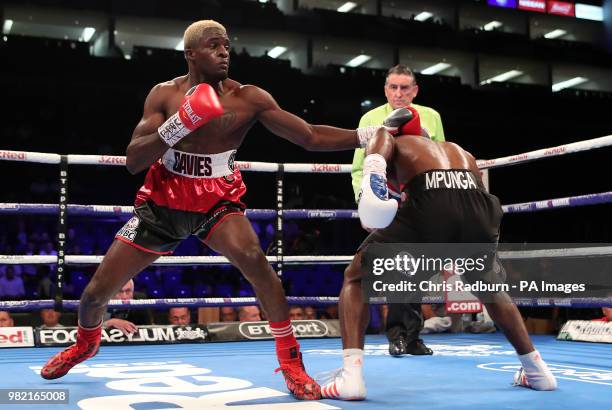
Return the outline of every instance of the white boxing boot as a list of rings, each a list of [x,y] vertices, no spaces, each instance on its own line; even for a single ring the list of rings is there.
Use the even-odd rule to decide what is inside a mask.
[[[522,366],[514,375],[514,385],[532,388],[533,390],[546,391],[555,390],[557,387],[557,382],[555,377],[550,370],[547,365],[542,359],[540,354],[536,349],[533,352],[518,356]]]
[[[366,395],[366,389],[363,374],[363,349],[343,349],[343,368],[330,372],[325,375],[321,375],[316,379],[325,378],[327,380],[317,380],[321,386],[321,394],[323,398],[342,400],[364,400]]]

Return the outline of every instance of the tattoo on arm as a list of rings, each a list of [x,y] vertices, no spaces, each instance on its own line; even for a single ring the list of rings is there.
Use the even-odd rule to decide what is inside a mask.
[[[234,111],[230,111],[225,113],[220,117],[219,117],[210,122],[218,132],[223,132],[229,129],[235,123],[236,119],[236,115]]]

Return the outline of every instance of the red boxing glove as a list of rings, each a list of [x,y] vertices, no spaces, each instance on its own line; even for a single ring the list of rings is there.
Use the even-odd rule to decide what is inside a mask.
[[[199,127],[216,118],[223,114],[223,108],[215,91],[209,84],[201,83],[196,86],[191,88],[186,94],[177,113],[168,118],[165,123],[158,128],[158,132],[161,138],[171,147],[177,143],[183,138]]]
[[[399,135],[418,135],[418,136],[422,135],[421,128],[420,117],[418,111],[414,107],[410,106],[406,106],[405,108],[411,111],[413,115],[411,120],[403,124],[400,128]]]
[[[406,106],[393,110],[385,119],[383,123],[389,133],[394,136],[407,135],[422,135],[421,129],[420,118],[417,110],[410,106]]]
[[[192,131],[203,125],[213,119],[223,114],[223,109],[215,91],[209,84],[203,83],[189,89],[184,98],[178,111],[179,116],[185,127]]]

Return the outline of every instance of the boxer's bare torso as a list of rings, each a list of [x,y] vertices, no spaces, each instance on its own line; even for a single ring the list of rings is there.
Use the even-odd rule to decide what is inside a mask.
[[[182,140],[173,147],[180,151],[196,153],[211,154],[237,149],[241,144],[246,134],[257,119],[257,115],[261,109],[262,98],[265,97],[265,92],[257,87],[250,85],[243,85],[231,79],[225,79],[218,86],[219,97],[224,112],[222,116],[211,121],[193,132],[189,137]],[[150,96],[159,112],[163,113],[165,120],[177,111],[185,94],[192,86],[187,75],[156,85]]]

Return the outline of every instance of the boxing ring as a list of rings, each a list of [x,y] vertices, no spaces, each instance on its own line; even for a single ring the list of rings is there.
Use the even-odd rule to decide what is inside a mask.
[[[407,356],[397,359],[388,357],[386,337],[379,335],[367,335],[365,373],[369,395],[365,402],[341,402],[330,400],[315,402],[297,402],[288,395],[282,377],[271,373],[276,365],[272,341],[210,343],[201,345],[117,346],[104,347],[97,356],[78,366],[65,378],[47,382],[38,376],[41,366],[58,348],[22,348],[1,350],[0,363],[5,375],[1,388],[69,389],[70,404],[51,406],[55,408],[113,409],[204,408],[230,407],[236,409],[300,408],[305,409],[414,407],[419,408],[572,408],[576,407],[609,408],[612,389],[612,345],[558,342],[551,336],[533,336],[534,342],[559,380],[559,391],[538,392],[511,386],[512,374],[520,365],[514,351],[501,333],[482,335],[455,334],[425,335],[423,340],[434,349],[434,356]],[[0,160],[54,164],[59,164],[60,200],[57,204],[0,203],[0,214],[58,215],[58,255],[0,255],[0,264],[52,264],[57,267],[55,300],[0,302],[0,310],[23,311],[45,308],[76,309],[79,301],[63,299],[64,267],[70,265],[96,265],[103,255],[66,255],[67,216],[75,215],[128,217],[133,207],[121,205],[85,205],[68,203],[69,165],[125,166],[125,156],[70,155],[0,150]],[[338,174],[351,173],[349,164],[281,164],[237,161],[236,165],[241,171],[274,173],[276,177],[276,209],[247,209],[249,219],[273,219],[275,223],[275,254],[267,257],[281,275],[287,265],[348,264],[353,255],[307,256],[286,256],[283,244],[283,222],[292,219],[358,219],[356,210],[326,209],[283,209],[283,182],[285,173],[315,173]],[[483,171],[612,145],[612,135],[599,138],[478,162]],[[341,342],[337,339],[301,339],[307,370],[313,375],[338,366],[341,360]],[[611,191],[576,196],[502,205],[505,213],[529,212],[612,202]],[[108,306],[162,308],[180,305],[200,307],[252,305],[258,302],[254,297],[228,298],[149,299],[126,302],[112,301]],[[519,306],[544,307],[591,307],[612,306],[611,298],[537,299],[514,300]],[[162,256],[154,265],[204,265],[227,264],[227,259],[219,256]],[[337,297],[290,297],[290,304],[336,304]],[[561,249],[565,255],[585,254],[612,255],[612,247]],[[424,303],[443,303],[442,298],[429,298]],[[512,258],[512,251],[499,257]],[[520,257],[538,257],[538,252]]]
[[[612,364],[609,345],[559,342],[548,336],[533,336],[534,341],[558,379],[559,390],[551,392],[539,392],[511,386],[512,374],[520,366],[514,351],[500,333],[481,335],[454,334],[424,335],[424,341],[435,351],[434,356],[406,356],[394,359],[387,355],[387,340],[383,335],[367,336],[365,374],[368,385],[368,399],[363,402],[344,402],[329,400],[314,402],[299,402],[289,396],[281,376],[272,374],[276,359],[273,341],[213,343],[202,345],[115,346],[102,348],[99,354],[73,370],[64,378],[46,382],[37,373],[48,358],[57,348],[22,348],[1,352],[0,364],[4,374],[2,388],[69,389],[70,405],[37,405],[30,408],[134,409],[199,409],[225,408],[242,410],[253,409],[387,409],[391,408],[440,409],[444,408],[463,409],[573,409],[578,408],[601,409],[609,408],[612,385]],[[339,339],[300,340],[307,369],[313,374],[338,366],[341,360]],[[14,409],[31,407],[14,405]]]

